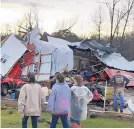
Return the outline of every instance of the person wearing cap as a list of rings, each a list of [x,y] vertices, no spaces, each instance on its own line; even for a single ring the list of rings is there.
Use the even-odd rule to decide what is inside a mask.
[[[114,110],[117,111],[118,111],[118,97],[120,100],[120,112],[123,113],[124,105],[124,91],[125,85],[126,87],[129,82],[129,79],[123,75],[122,75],[120,71],[117,71],[116,74],[117,75],[115,75],[111,78],[111,82],[114,88],[114,93],[113,97],[114,103]]]

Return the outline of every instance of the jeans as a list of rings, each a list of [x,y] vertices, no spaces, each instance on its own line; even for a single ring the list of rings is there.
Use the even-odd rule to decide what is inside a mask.
[[[65,128],[69,128],[68,119],[68,115],[56,116],[58,115],[52,115],[52,121],[50,125],[50,128],[56,128],[57,123],[60,116],[60,118],[64,129]]]
[[[31,116],[32,128],[37,128],[37,122],[38,116]],[[27,128],[27,123],[29,116],[24,116],[24,118],[22,118],[22,128]]]
[[[118,109],[118,97],[120,100],[120,111],[123,112],[124,106],[124,93],[123,92],[119,92],[119,93],[114,92],[114,109]]]
[[[76,124],[80,125],[80,121],[79,120],[75,120],[71,118],[70,119],[70,123],[78,123]]]

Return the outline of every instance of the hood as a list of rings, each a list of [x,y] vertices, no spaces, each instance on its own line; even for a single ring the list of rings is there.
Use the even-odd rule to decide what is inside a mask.
[[[78,99],[82,99],[86,97],[87,95],[87,90],[83,87],[85,86],[77,87],[79,86],[74,86],[74,89],[73,87],[72,91],[74,94]]]

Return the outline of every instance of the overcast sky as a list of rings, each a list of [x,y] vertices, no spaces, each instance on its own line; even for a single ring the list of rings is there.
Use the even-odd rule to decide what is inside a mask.
[[[101,0],[20,0],[0,0],[2,1],[1,8],[2,13],[1,14],[1,18],[0,23],[3,24],[10,24],[13,26],[15,26],[17,21],[23,17],[25,12],[26,13],[29,10],[31,3],[36,3],[36,7],[37,5],[39,9],[40,7],[40,20],[43,24],[44,31],[46,31],[49,33],[53,32],[55,30],[57,23],[59,23],[64,20],[70,21],[68,20],[74,20],[77,16],[78,20],[78,23],[74,26],[73,31],[78,34],[85,34],[95,30],[95,29],[92,23],[92,18],[98,8],[99,4],[99,1],[103,1]],[[109,18],[107,14],[108,13],[106,9],[106,8],[103,7],[103,16],[105,20],[104,27],[105,25],[104,30],[106,34],[108,31],[107,25]]]

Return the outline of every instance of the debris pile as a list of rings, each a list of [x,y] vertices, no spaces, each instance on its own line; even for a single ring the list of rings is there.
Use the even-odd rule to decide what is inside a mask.
[[[22,77],[26,76],[28,72],[33,72],[36,74],[36,78],[38,82],[44,82],[49,80],[51,75],[52,77],[57,72],[59,72],[66,68],[66,72],[71,75],[73,71],[74,64],[78,62],[74,60],[75,56],[80,55],[81,50],[81,56],[78,60],[85,60],[90,63],[88,65],[89,69],[82,69],[80,67],[75,71],[82,73],[85,77],[85,70],[87,70],[89,75],[86,78],[90,76],[90,81],[93,82],[101,80],[108,80],[114,75],[116,71],[115,69],[120,69],[122,73],[126,76],[131,80],[128,86],[134,86],[134,61],[129,62],[123,57],[118,53],[116,53],[116,49],[110,47],[110,45],[102,44],[96,41],[87,39],[83,41],[75,43],[72,43],[62,39],[52,37],[49,35],[47,35],[47,41],[40,40],[41,38],[38,26],[36,26],[31,32],[27,32],[27,42],[23,42],[17,39],[12,33],[8,38],[2,42],[1,53],[1,63],[0,63],[2,68],[1,72],[2,78],[1,77],[2,91],[2,95],[6,95],[10,89],[14,90],[17,87],[25,84],[26,80],[22,82]]]

